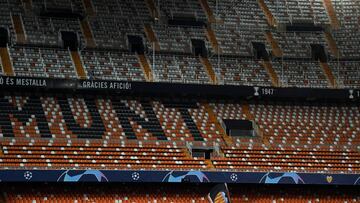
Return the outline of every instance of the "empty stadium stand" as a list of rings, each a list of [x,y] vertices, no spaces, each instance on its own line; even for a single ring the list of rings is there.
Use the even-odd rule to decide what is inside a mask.
[[[124,53],[118,52],[106,52],[92,51],[84,51],[81,53],[82,57],[82,61],[84,61],[84,65],[89,77],[91,76],[92,79],[111,80],[136,81],[145,81],[144,74],[141,69],[138,61],[135,56],[129,53],[123,52]]]
[[[359,110],[358,106],[329,104],[325,106],[313,104],[269,103],[257,102],[247,105],[236,103],[211,103],[210,107],[203,103],[189,100],[178,101],[174,100],[129,99],[116,97],[84,96],[78,97],[60,96],[15,96],[3,95],[1,102],[1,143],[2,147],[1,166],[6,169],[19,168],[40,168],[81,169],[86,168],[123,169],[127,168],[144,169],[198,169],[209,170],[205,160],[189,156],[188,142],[198,146],[221,146],[221,152],[213,153],[211,161],[216,169],[251,171],[288,171],[352,173],[360,170],[360,154],[356,148],[360,143],[358,135],[360,131]],[[215,114],[215,120],[230,119],[249,119],[258,125],[260,134],[254,137],[232,138],[233,142],[228,142],[214,120]],[[213,114],[209,115],[209,107]]]
[[[211,188],[204,185],[173,185],[175,184],[163,185],[154,187],[154,184],[144,184],[141,188],[130,184],[110,185],[84,185],[72,188],[60,186],[51,186],[40,184],[38,185],[32,185],[31,189],[22,186],[14,185],[10,185],[6,188],[2,188],[6,195],[6,199],[10,202],[50,202],[54,201],[59,202],[113,202],[117,203],[132,202],[177,202],[182,203],[209,202],[207,198],[207,194]],[[253,185],[237,186],[233,185],[229,186],[230,196],[233,202],[326,202],[359,202],[359,192],[354,188],[318,187],[316,186],[305,187],[299,186],[265,186]]]
[[[1,2],[3,8],[1,26],[10,30],[9,52],[17,76],[25,76],[67,78],[88,78],[110,80],[145,81],[179,82],[184,83],[249,85],[258,86],[281,86],[327,88],[355,88],[359,86],[355,81],[359,80],[358,70],[348,80],[345,72],[348,66],[340,65],[335,71],[331,62],[327,74],[317,70],[320,64],[302,61],[311,59],[311,46],[315,44],[324,46],[329,60],[336,59],[343,61],[358,61],[357,48],[357,33],[356,11],[359,5],[351,2],[341,5],[318,1],[295,1],[281,2],[271,1],[247,2],[241,5],[230,1],[217,2],[213,1],[188,1],[180,5],[172,1],[167,1],[158,6],[158,2],[136,0],[130,1],[110,1],[92,0],[84,3],[79,1],[54,1],[50,3],[36,2],[30,4],[31,12],[26,2],[22,8],[20,1]],[[52,47],[61,47],[60,31],[70,31],[77,34],[79,42],[79,49],[88,48],[79,52],[84,64],[84,71],[78,71],[76,59],[71,65],[66,52],[54,51]],[[153,72],[139,71],[135,61],[122,62],[123,57],[133,60],[127,53],[129,49],[127,35],[141,36],[145,41],[145,57],[150,59],[150,68]],[[199,39],[204,41],[209,54],[210,62],[216,73],[209,81],[206,68],[190,56],[192,52],[191,39]],[[264,43],[269,54],[268,65],[274,64],[274,72],[264,71],[253,58],[253,43]],[[285,32],[280,28],[282,24],[292,24],[300,22],[311,23],[317,26],[325,27],[323,31],[309,32]],[[168,26],[168,21],[179,17],[193,17],[199,21],[205,22],[204,26],[197,27],[176,25]],[[79,15],[66,18],[44,16],[41,12],[47,12],[55,7]],[[335,30],[326,27],[332,21],[332,17],[329,13],[329,4],[342,26]],[[316,71],[316,77],[312,77],[312,72],[303,72],[296,75],[290,70],[298,67],[302,67]],[[229,66],[225,58],[229,56],[237,60],[231,69],[224,71],[223,66]],[[279,71],[279,57],[289,70]],[[239,74],[236,67],[244,61],[250,65],[243,65]],[[321,81],[329,75],[333,75],[327,85]],[[157,20],[153,18],[152,9],[159,15]],[[189,62],[190,70],[181,69]],[[188,71],[197,71],[194,75],[188,76]],[[51,67],[46,67],[49,61],[53,61]],[[128,64],[123,68],[119,62]],[[151,53],[155,44],[155,54]],[[245,58],[240,63],[238,57]],[[273,20],[279,28],[274,27]],[[28,69],[29,62],[33,68]],[[127,55],[119,58],[119,54]],[[74,68],[77,75],[72,73]]]

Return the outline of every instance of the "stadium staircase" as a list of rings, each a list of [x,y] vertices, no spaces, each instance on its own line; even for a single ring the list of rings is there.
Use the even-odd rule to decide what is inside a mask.
[[[254,117],[250,111],[250,108],[248,103],[244,102],[242,105],[242,109],[245,115],[247,120],[254,120]]]
[[[12,65],[10,56],[8,47],[1,47],[0,50],[1,64],[2,62],[3,71],[4,75],[9,76],[14,76],[14,70]]]
[[[145,25],[144,26],[144,30],[147,38],[151,44],[152,47],[155,48],[156,51],[160,51],[160,45],[155,33],[151,25],[147,24]]]
[[[147,6],[149,10],[150,14],[151,15],[153,19],[159,19],[160,17],[159,11],[158,10],[155,4],[154,0],[145,0]]]
[[[96,46],[96,45],[91,28],[87,19],[85,17],[81,22],[81,27],[83,34],[83,35],[85,39],[86,47],[91,48],[97,47]]]
[[[265,15],[268,23],[270,26],[275,27],[277,26],[277,22],[275,18],[270,10],[267,6],[265,2],[263,1],[265,0],[258,0],[258,3],[260,7]]]
[[[270,61],[266,61],[264,60],[262,61],[261,62],[261,63],[264,68],[267,72],[270,77],[272,84],[275,87],[279,87],[280,85],[279,78],[277,74],[274,69],[273,70],[272,63]]]
[[[329,17],[330,21],[331,27],[336,30],[340,28],[341,25],[339,20],[338,20],[336,12],[334,8],[331,0],[323,0],[323,3]]]
[[[200,4],[206,15],[209,22],[211,23],[215,23],[216,21],[216,19],[211,8],[210,7],[207,0],[199,0]]]
[[[215,167],[212,162],[211,160],[205,160],[206,165],[208,169],[215,169]]]
[[[336,88],[337,88],[337,82],[335,77],[333,73],[332,72],[331,68],[329,67],[328,63],[324,62],[319,62],[322,69],[328,81],[329,85],[329,87]]]
[[[210,42],[212,47],[215,52],[215,53],[220,54],[221,54],[221,49],[220,47],[214,31],[211,27],[212,26],[208,26],[206,29],[206,34],[207,38]]]
[[[146,81],[151,82],[153,81],[153,77],[152,70],[151,68],[148,60],[144,54],[137,54],[137,58],[142,69],[145,77]]]
[[[15,31],[16,37],[16,43],[21,44],[25,44],[26,42],[26,36],[24,27],[21,15],[17,14],[13,14],[12,17],[13,26]]]
[[[83,0],[83,4],[87,15],[90,16],[96,15],[95,14],[95,10],[93,5],[92,0]]]
[[[266,39],[269,44],[271,45],[272,49],[272,54],[276,57],[281,57],[283,56],[283,52],[279,45],[278,41],[274,38],[271,32],[272,31],[266,31],[265,34]]]
[[[269,140],[264,136],[264,132],[263,131],[258,125],[255,121],[255,116],[251,113],[249,104],[247,102],[243,102],[242,105],[242,109],[246,117],[246,119],[251,121],[255,122],[255,127],[254,129],[256,133],[261,139],[264,144],[269,145]]]
[[[212,108],[208,103],[204,102],[202,105],[204,106],[207,113],[208,113],[210,122],[215,124],[216,130],[219,131],[219,132],[227,145],[230,146],[233,144],[233,141],[230,136],[228,136],[223,128],[219,122]]]
[[[71,56],[73,63],[75,67],[75,69],[79,79],[86,79],[87,77],[87,75],[84,68],[80,55],[78,51],[71,51]]]
[[[217,78],[215,73],[213,67],[208,58],[202,57],[200,55],[200,60],[202,64],[206,70],[207,73],[213,85],[214,83],[214,85],[218,84]]]
[[[330,51],[336,58],[340,58],[340,53],[335,40],[330,32],[324,32],[325,37],[325,41],[326,40],[329,47]]]

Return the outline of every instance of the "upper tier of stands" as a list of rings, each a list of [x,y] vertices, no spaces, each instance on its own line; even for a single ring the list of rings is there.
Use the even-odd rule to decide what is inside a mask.
[[[257,1],[247,1],[240,3],[233,1],[223,1],[207,0],[214,21],[199,1],[190,0],[180,3],[172,0],[157,2],[153,2],[159,13],[159,19],[154,19],[149,9],[149,1],[137,0],[116,1],[90,0],[93,12],[89,12],[82,0],[33,1],[30,8],[19,0],[15,1],[1,1],[0,27],[8,28],[11,40],[9,51],[16,76],[26,76],[68,78],[78,77],[69,52],[61,48],[60,31],[70,31],[78,34],[80,45],[80,58],[88,78],[114,80],[145,81],[145,77],[134,55],[128,52],[129,46],[127,35],[137,35],[143,38],[145,46],[145,53],[148,57],[153,81],[208,84],[212,82],[200,61],[192,55],[191,39],[204,40],[212,66],[219,84],[272,86],[269,73],[262,67],[261,61],[253,58],[253,42],[264,43],[267,51],[271,53],[270,62],[279,78],[281,86],[312,87],[329,87],[326,76],[318,62],[312,60],[311,44],[322,44],[329,57],[329,65],[337,81],[337,87],[358,88],[360,79],[359,69],[354,68],[360,61],[359,48],[359,3],[354,0],[339,3],[333,0],[334,11],[341,25],[339,29],[326,30],[335,41],[330,40],[324,32],[284,32],[270,24],[267,15]],[[276,25],[300,22],[312,23],[329,28],[330,18],[322,1],[294,0],[283,2],[279,1],[265,0],[264,2],[276,21]],[[205,23],[206,27],[169,26],[167,20],[179,16],[193,17]],[[43,8],[54,8],[67,9],[82,16],[78,18],[47,17],[39,15]],[[150,25],[156,39],[151,39],[145,32],[144,25]],[[274,44],[277,44],[282,54],[274,54]],[[25,41],[20,40],[19,27],[22,27]],[[152,51],[156,46],[155,61]],[[271,33],[273,39],[269,39],[266,33]],[[93,38],[94,44],[89,43],[89,37]],[[280,66],[278,60],[284,60]],[[21,21],[15,20],[19,16]],[[88,24],[90,31],[86,29]]]

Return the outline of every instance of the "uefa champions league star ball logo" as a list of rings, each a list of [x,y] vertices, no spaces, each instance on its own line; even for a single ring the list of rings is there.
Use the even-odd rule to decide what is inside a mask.
[[[141,175],[137,172],[133,172],[135,173],[132,173],[132,179],[135,181],[139,180],[140,176]]]
[[[32,178],[32,173],[30,171],[26,171],[24,174],[24,178],[27,180],[31,180]]]
[[[259,183],[272,184],[305,184],[305,183],[301,177],[296,173],[266,173],[261,179]]]
[[[179,183],[185,181],[185,180],[189,182],[196,183],[205,183],[210,182],[210,181],[206,175],[203,172],[199,171],[179,172],[181,171],[172,171],[165,175],[162,182],[170,182],[174,183],[177,182]]]
[[[230,175],[230,177],[231,181],[235,182],[239,179],[238,178],[237,174],[234,173]]]
[[[77,170],[71,171],[73,170],[67,170],[60,175],[57,181],[58,182],[108,182],[108,180],[107,178],[101,171],[97,170],[75,171]]]

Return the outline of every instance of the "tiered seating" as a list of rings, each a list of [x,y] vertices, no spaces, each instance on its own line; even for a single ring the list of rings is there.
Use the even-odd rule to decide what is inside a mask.
[[[76,78],[76,75],[71,58],[68,50],[60,49],[52,49],[29,47],[11,47],[10,52],[15,72],[15,74],[19,76],[38,77],[64,78]]]
[[[98,47],[106,48],[127,49],[127,35],[143,35],[144,23],[148,23],[150,20],[150,16],[148,12],[144,1],[138,1],[140,0],[132,1],[133,0],[119,1],[113,0],[109,1],[97,0],[92,1],[96,11],[96,17],[89,17],[89,19],[96,42]]]
[[[184,27],[170,26],[163,24],[157,24],[157,23],[153,25],[154,32],[156,33],[156,34],[160,44],[160,47],[161,51],[169,52],[186,53],[191,53],[191,39],[200,39],[205,40],[205,36],[204,29],[202,28],[189,27],[187,28]],[[151,48],[152,44],[148,44],[148,47],[151,51]]]
[[[290,23],[302,21],[307,21],[312,22],[315,24],[329,24],[329,19],[327,15],[326,11],[323,5],[323,0],[293,0],[283,1],[265,0],[268,7],[276,19],[280,23]]]
[[[59,32],[64,30],[73,32],[77,33],[80,39],[82,44],[85,44],[82,35],[80,25],[80,21],[77,19],[70,19],[50,18],[40,17],[28,14],[23,14],[23,21],[25,29],[27,35],[28,43],[31,44],[51,46],[59,46],[60,44],[59,38],[60,34]]]
[[[288,104],[250,104],[250,111],[265,137],[268,141],[268,144],[264,144],[256,138],[246,140],[246,138],[237,139],[236,147],[222,148],[226,158],[214,158],[213,163],[216,168],[225,169],[233,169],[251,171],[256,171],[260,170],[267,171],[308,171],[312,172],[323,171],[349,172],[360,171],[359,153],[356,148],[360,141],[357,135],[360,131],[359,110],[357,106],[310,106],[304,105],[300,106],[296,106]],[[215,113],[222,119],[246,119],[246,116],[240,104],[215,104]]]
[[[320,67],[319,62],[297,61],[276,61],[272,63],[274,69],[277,73],[284,87],[301,87],[324,88],[328,88],[328,82],[325,76]]]
[[[18,76],[39,77],[49,77],[44,68],[44,65],[41,59],[41,54],[39,49],[25,48],[19,47],[15,47],[10,49],[11,56],[13,60],[13,65],[15,73]]]
[[[16,41],[15,33],[14,28],[12,22],[12,14],[18,14],[22,12],[23,10],[21,6],[17,6],[20,5],[22,5],[21,4],[20,0],[15,0],[11,1],[0,1],[0,27],[8,28],[11,36],[10,37],[11,41],[14,42]]]
[[[3,156],[0,162],[0,167],[4,169],[16,169],[20,168],[35,169],[102,169],[112,169],[116,170],[129,169],[162,169],[166,170],[175,169],[202,169],[207,167],[203,160],[196,158],[187,158],[184,149],[175,146],[164,144],[148,145],[139,143],[133,144],[120,145],[116,143],[81,141],[42,140],[31,139],[33,140],[23,142],[18,140],[8,141],[2,141]]]
[[[354,62],[348,61],[342,61],[338,62],[334,62],[330,63],[330,66],[334,74],[338,81],[342,83],[341,86],[347,88],[359,88],[360,86],[360,72],[358,66],[359,68],[359,62],[353,61]]]
[[[214,142],[220,144],[224,142],[221,137],[220,133],[216,128],[215,123],[211,123],[208,112],[206,112],[205,106],[198,103],[199,107],[199,108],[190,109],[190,113],[191,117],[194,121],[195,122],[198,129],[204,139],[204,141],[210,143],[210,142]]]
[[[331,187],[317,186],[293,187],[288,185],[282,186],[271,186],[259,187],[259,185],[255,185],[251,186],[241,187],[235,186],[233,187],[229,186],[231,197],[232,202],[257,202],[261,203],[268,202],[289,202],[293,203],[326,202],[332,202],[336,203],[345,202],[356,202],[360,201],[358,195],[357,189],[353,188]]]
[[[159,42],[161,51],[183,53],[191,53],[191,39],[200,39],[205,40],[204,28],[194,27],[188,27],[168,26],[167,24],[163,24],[160,20],[160,22],[152,23],[152,26],[155,33]],[[191,0],[189,1],[185,1],[180,3],[168,0],[170,1],[161,1],[160,9],[161,13],[160,15],[164,18],[171,18],[175,15],[181,14],[182,15],[195,16],[197,19],[202,20],[206,19],[204,14],[198,1]],[[147,42],[148,49],[151,50],[153,45]],[[144,21],[149,23],[148,16],[147,17]]]
[[[62,185],[38,184],[22,186],[20,185],[7,185],[0,189],[5,192],[7,201],[16,203],[31,202],[77,202],[122,203],[135,202],[140,203],[157,202],[166,203],[164,202],[175,203],[204,203],[209,202],[207,195],[211,188],[211,186],[204,184],[180,184],[164,185],[160,184],[154,185],[153,183],[149,184],[142,183],[141,186],[132,184],[109,185],[105,184],[100,184],[94,185],[84,184],[76,185],[76,187],[65,187]],[[233,184],[228,186],[230,193],[231,202],[289,202],[293,203],[324,202],[332,202],[336,203],[345,202],[360,202],[358,189],[356,187],[352,188],[345,187],[303,186],[299,185],[295,186],[283,185],[252,185],[240,186]]]
[[[50,78],[77,78],[74,68],[74,65],[71,58],[68,50],[60,49],[41,49],[41,56],[44,66],[45,70],[48,74]]]
[[[207,84],[211,83],[206,72],[199,59],[195,57],[186,55],[182,56],[183,55],[155,55],[155,66],[151,67],[154,73],[154,77],[155,81],[167,82],[184,83],[190,83]],[[151,64],[153,64],[153,58],[149,58],[151,59]]]
[[[278,149],[274,148],[270,149],[260,147],[258,148],[223,148],[223,151],[225,158],[213,158],[213,165],[219,169],[232,169],[248,171],[271,171],[314,172],[336,172],[340,173],[349,172],[360,172],[360,153],[353,151],[340,151],[318,150],[310,149],[308,150],[299,148],[295,150],[291,149]]]
[[[194,17],[199,20],[203,20],[207,19],[203,11],[199,2],[200,1],[194,0],[178,1],[168,0],[164,0],[160,2],[154,1],[158,7],[159,7],[161,12],[160,15],[161,17],[165,16],[169,18],[171,18],[178,15],[189,16]],[[160,6],[157,4],[160,3]]]
[[[88,77],[96,79],[111,80],[137,81],[145,81],[144,75],[142,70],[135,56],[129,53],[111,52],[89,51],[84,51],[80,54],[82,54],[82,58],[87,72]]]
[[[125,140],[129,139],[144,140],[168,140],[184,144],[184,141],[198,140],[221,142],[221,138],[215,130],[213,125],[207,120],[203,121],[199,118],[207,118],[203,106],[199,107],[195,102],[190,104],[184,103],[162,102],[158,101],[153,103],[149,100],[130,100],[122,98],[100,98],[86,97],[76,98],[60,96],[56,97],[14,97],[4,96],[1,100],[4,125],[8,131],[2,131],[4,137],[31,137],[33,132],[39,137],[50,137],[58,139],[74,139],[78,138],[114,140],[115,139]],[[30,128],[36,128],[36,122],[42,121],[41,126],[35,131],[27,132],[24,126],[31,117]],[[15,113],[14,119],[17,121],[13,123],[8,122],[10,112]],[[163,126],[163,122],[169,125]]]
[[[229,58],[225,57],[221,58],[213,57],[211,60],[213,66],[220,82],[220,84],[233,85],[238,85],[271,86],[271,82],[269,77],[265,70],[260,63],[253,60],[248,59],[234,58]]]
[[[175,141],[179,140],[184,142],[195,141],[205,141],[203,144],[205,147],[207,143],[223,143],[221,136],[218,131],[216,131],[214,123],[209,122],[208,115],[205,111],[204,106],[193,103],[191,104],[177,104],[168,103],[162,104],[158,101],[153,103],[154,105],[154,110],[156,111],[156,115],[165,133],[169,140]]]
[[[283,51],[284,55],[284,57],[293,58],[311,58],[311,44],[320,44],[324,46],[326,51],[327,45],[325,42],[324,35],[325,34],[318,32],[320,33],[310,32],[307,33],[303,32],[273,32],[273,34],[274,38],[278,41],[280,46]]]
[[[72,188],[64,187],[37,185],[29,189],[17,187],[6,188],[7,201],[16,203],[25,202],[79,202],[116,203],[122,203],[135,202],[139,203],[156,202],[163,203],[167,202],[172,203],[207,203],[208,201],[206,196],[209,190],[208,187],[204,187],[188,185],[173,185],[170,187],[167,185],[156,185],[154,188],[154,184],[141,184],[141,186],[129,185],[120,185],[119,187],[100,185],[96,187],[87,185],[79,186]]]
[[[350,58],[354,58],[359,59],[360,57],[359,49],[360,45],[360,36],[359,32],[360,26],[359,17],[360,7],[359,2],[355,1],[347,1],[345,2],[341,2],[341,4],[333,2],[333,3],[337,16],[341,23],[341,29],[334,31],[333,34],[342,57],[349,59]]]
[[[256,1],[247,0],[242,2],[241,4],[229,1],[218,1],[217,5],[215,0],[212,0],[208,2],[214,13],[218,15],[223,23],[212,25],[212,27],[214,30],[221,49],[221,53],[225,55],[233,55],[252,56],[251,42],[265,42],[264,30],[267,26],[266,21],[264,15],[261,10]]]

